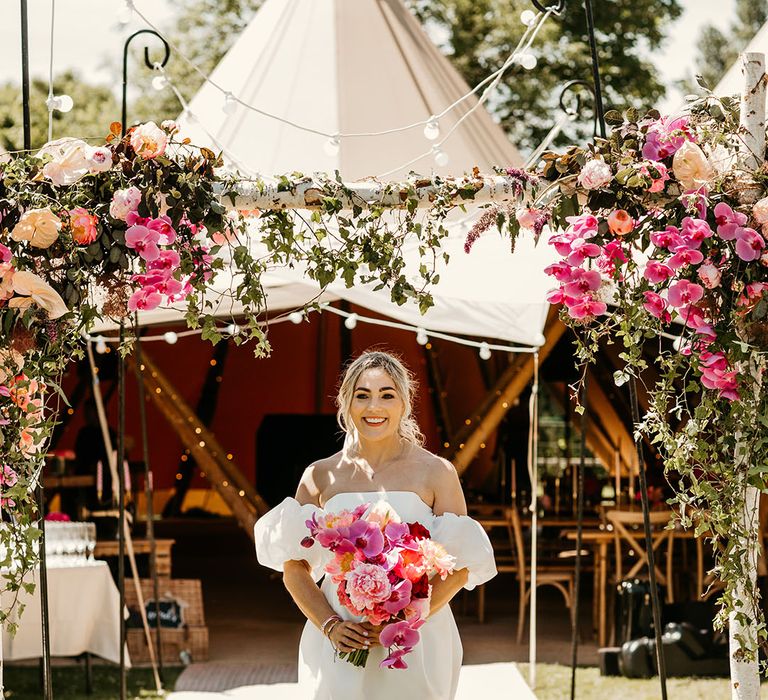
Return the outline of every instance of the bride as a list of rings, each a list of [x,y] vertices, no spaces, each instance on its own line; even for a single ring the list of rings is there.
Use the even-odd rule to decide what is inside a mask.
[[[327,700],[448,700],[455,696],[463,653],[458,631],[448,603],[462,587],[471,589],[496,575],[492,547],[483,528],[466,515],[466,506],[458,476],[452,464],[422,448],[423,437],[413,416],[414,381],[400,360],[385,352],[365,352],[345,369],[337,397],[338,421],[346,436],[342,451],[309,466],[305,471],[294,498],[288,498],[257,521],[254,534],[259,563],[283,572],[284,585],[307,619],[299,650],[299,681],[302,697]],[[341,605],[329,576],[320,587],[316,586],[331,555],[316,543],[307,549],[299,544],[309,534],[305,523],[316,511],[349,509],[385,500],[405,523],[417,521],[429,529],[432,539],[442,544],[456,559],[455,571],[444,580],[433,577],[429,617],[420,630],[421,640],[407,657],[408,669],[381,669],[379,664],[387,654],[378,641],[378,628],[355,617]],[[366,667],[358,667],[336,657],[336,653],[359,649],[371,650]]]

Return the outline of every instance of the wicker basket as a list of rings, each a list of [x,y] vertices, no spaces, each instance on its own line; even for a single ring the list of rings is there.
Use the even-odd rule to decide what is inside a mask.
[[[163,663],[169,665],[183,665],[193,661],[206,661],[208,657],[208,630],[205,623],[201,584],[199,579],[166,579],[159,582],[159,597],[160,601],[170,599],[174,600],[181,606],[183,625],[179,628],[171,628],[161,627],[161,639]],[[128,628],[127,633],[128,649],[132,664],[141,665],[150,663],[150,657],[143,628]],[[132,611],[137,611],[139,607],[135,586],[132,580],[126,580],[125,598],[127,607]],[[153,585],[151,579],[141,579],[140,584],[146,606],[153,597]],[[152,626],[151,631],[153,644],[156,644],[156,629]]]
[[[162,656],[164,665],[186,665],[192,661],[196,662],[207,661],[208,657],[208,628],[204,626],[193,626],[177,629],[161,628],[161,634]],[[150,664],[150,656],[143,629],[128,629],[127,634],[127,644],[131,662],[135,666]],[[151,630],[153,643],[156,647],[156,629]]]

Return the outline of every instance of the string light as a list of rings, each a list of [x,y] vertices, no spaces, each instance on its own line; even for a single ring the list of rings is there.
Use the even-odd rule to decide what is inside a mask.
[[[424,128],[423,132],[426,139],[433,141],[440,137],[440,133],[439,124],[436,117],[432,116],[427,122]]]
[[[426,330],[422,328],[417,328],[416,341],[419,345],[425,346],[429,341],[428,336]]]
[[[444,167],[448,165],[449,161],[449,157],[447,153],[441,149],[440,145],[433,145],[432,150],[433,157],[435,164],[439,167]]]
[[[231,336],[235,336],[239,334],[240,330],[239,326],[237,324],[233,323],[227,326],[225,330],[227,334]]]
[[[58,111],[64,113],[71,111],[74,105],[73,99],[69,95],[63,94],[56,96],[51,96],[46,100],[46,104],[49,111]]]
[[[527,9],[522,12],[520,16],[520,20],[523,25],[527,27],[531,27],[535,23],[537,16],[531,9]]]
[[[236,110],[238,106],[238,102],[234,95],[230,92],[226,92],[224,102],[222,109],[224,113],[228,115],[232,115]]]
[[[531,70],[535,68],[537,64],[537,59],[533,54],[529,53],[523,53],[518,57],[516,62],[520,65],[526,70]]]
[[[167,331],[164,335],[165,342],[171,345],[177,344],[178,339],[178,334],[172,331]]]
[[[98,336],[95,340],[96,344],[95,349],[98,354],[102,354],[106,353],[107,349],[105,338],[102,336]]]
[[[124,4],[118,13],[118,22],[122,25],[126,25],[130,23],[133,17],[134,7],[133,0],[125,0]]]
[[[290,313],[288,318],[290,322],[297,325],[302,323],[304,318],[304,314],[298,311]]]
[[[168,78],[164,75],[157,75],[152,79],[151,84],[153,89],[157,91],[161,91],[168,87],[169,83]]]
[[[332,157],[338,155],[340,148],[340,135],[336,134],[328,139],[324,145],[324,151],[327,155]]]
[[[352,312],[344,321],[344,325],[348,330],[352,330],[356,328],[358,319],[358,315]]]
[[[489,345],[483,341],[480,346],[479,351],[479,355],[482,360],[489,360],[491,357],[491,351]]]

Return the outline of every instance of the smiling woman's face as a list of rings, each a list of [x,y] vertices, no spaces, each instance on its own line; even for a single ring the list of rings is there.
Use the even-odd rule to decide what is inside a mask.
[[[404,412],[404,401],[396,389],[394,380],[383,369],[375,368],[363,371],[356,384],[350,408],[350,415],[361,439],[371,441],[390,439],[398,434],[401,419]]]

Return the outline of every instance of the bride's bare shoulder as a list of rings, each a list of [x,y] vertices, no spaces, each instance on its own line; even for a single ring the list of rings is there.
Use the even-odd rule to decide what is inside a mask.
[[[343,460],[341,451],[333,455],[316,461],[305,469],[298,487],[296,498],[300,503],[309,503],[320,506],[319,498],[336,479],[336,475],[342,465]]]

